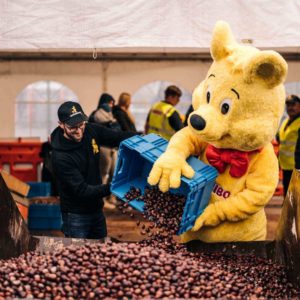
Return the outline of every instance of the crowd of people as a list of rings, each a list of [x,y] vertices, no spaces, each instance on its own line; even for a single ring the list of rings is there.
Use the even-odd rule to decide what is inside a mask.
[[[43,154],[48,162],[44,165],[49,169],[44,171],[46,180],[54,182],[50,175],[54,175],[55,181],[53,189],[60,198],[63,223],[63,231],[66,237],[100,239],[106,237],[107,233],[105,217],[103,213],[104,204],[113,208],[116,200],[111,195],[110,188],[116,161],[118,145],[125,139],[140,134],[156,133],[169,140],[173,134],[187,125],[188,116],[193,111],[192,104],[183,118],[175,107],[179,103],[182,92],[177,86],[168,86],[165,91],[165,98],[153,104],[146,118],[144,132],[137,131],[134,117],[130,111],[131,97],[129,93],[121,93],[117,102],[109,93],[104,93],[100,96],[97,107],[88,118],[79,103],[70,101],[65,102],[58,108],[58,126],[51,134],[51,163],[47,154],[50,149]],[[300,169],[300,98],[294,94],[286,98],[286,109],[288,116],[281,124],[277,137],[279,144],[279,163],[283,173],[284,196],[286,195],[293,168]]]

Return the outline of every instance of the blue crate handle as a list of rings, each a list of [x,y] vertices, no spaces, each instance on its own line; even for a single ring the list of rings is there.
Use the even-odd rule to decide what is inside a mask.
[[[124,160],[127,158],[123,157],[120,157],[120,159],[118,159],[118,161],[116,169],[116,174],[121,174],[123,171],[124,164]]]

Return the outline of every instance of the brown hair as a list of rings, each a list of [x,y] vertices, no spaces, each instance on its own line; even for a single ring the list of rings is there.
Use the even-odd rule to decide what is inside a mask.
[[[171,85],[170,87],[169,85],[165,91],[165,99],[169,96],[177,96],[181,97],[182,93],[180,89],[176,86],[175,85]]]
[[[122,107],[123,105],[123,107],[127,107],[129,106],[129,102],[131,98],[131,95],[129,94],[130,93],[124,92],[120,94],[118,101],[118,105]]]

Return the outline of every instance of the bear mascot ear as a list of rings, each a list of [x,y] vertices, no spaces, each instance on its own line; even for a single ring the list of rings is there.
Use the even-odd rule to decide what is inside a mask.
[[[281,55],[273,51],[260,51],[255,54],[248,60],[244,66],[244,79],[246,83],[258,82],[260,81],[269,88],[275,87],[284,81],[287,74],[287,68],[288,70],[287,64]]]
[[[236,43],[237,44],[229,26],[226,22],[222,21],[218,21],[215,26],[213,32],[213,34],[211,44],[211,55],[215,61],[221,60],[223,58],[229,55],[231,51],[231,49],[235,47]]]

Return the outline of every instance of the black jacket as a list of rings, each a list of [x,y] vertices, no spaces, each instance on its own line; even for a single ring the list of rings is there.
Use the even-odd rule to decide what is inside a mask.
[[[85,129],[82,141],[78,142],[66,139],[63,135],[63,130],[58,126],[51,135],[52,155],[52,161],[53,169],[56,179],[60,197],[62,212],[66,212],[82,214],[100,211],[103,207],[103,202],[102,198],[110,194],[109,185],[102,185],[99,167],[99,150],[98,146],[118,147],[121,141],[134,135],[133,133],[125,132],[116,132],[97,124],[88,124]]]
[[[185,116],[184,126],[186,126],[188,125],[187,121],[188,122],[189,115],[194,111],[193,108],[192,104],[191,104],[188,109]]]
[[[113,113],[114,117],[117,121],[121,127],[122,130],[125,131],[130,131],[135,132],[137,131],[135,126],[133,122],[131,120],[128,115],[120,106],[117,105],[113,107]]]

